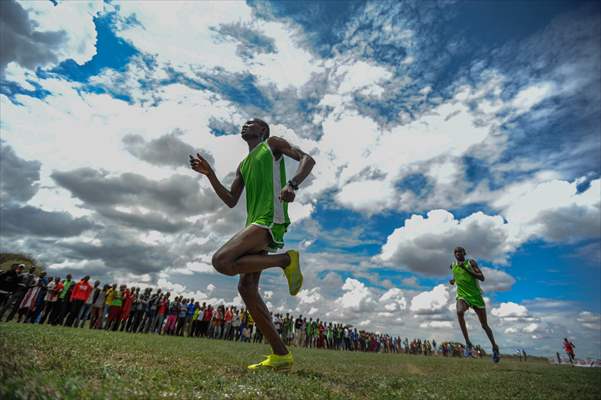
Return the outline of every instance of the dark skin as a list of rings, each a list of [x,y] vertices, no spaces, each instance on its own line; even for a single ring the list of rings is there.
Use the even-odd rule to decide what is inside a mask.
[[[227,275],[240,275],[238,290],[256,324],[270,344],[275,355],[286,355],[288,351],[273,325],[270,313],[259,293],[259,283],[261,271],[265,269],[275,267],[284,268],[290,264],[290,259],[287,253],[269,255],[266,250],[271,242],[271,236],[268,230],[254,225],[250,225],[235,235],[214,254],[212,261],[215,268],[220,272]],[[197,153],[196,158],[190,156],[190,164],[192,169],[208,178],[215,192],[228,207],[233,208],[238,202],[244,188],[244,183],[239,165],[236,171],[236,175],[229,189],[225,188],[220,182],[211,166],[201,155]],[[269,137],[266,141],[277,161],[285,155],[299,162],[298,168],[292,180],[295,185],[299,185],[310,173],[315,163],[312,157],[297,147],[278,137]],[[266,134],[265,126],[253,119],[245,123],[241,130],[242,139],[246,141],[250,152],[263,141]],[[279,197],[282,202],[293,202],[295,198],[295,191],[291,185],[287,184],[280,192]]]
[[[461,330],[466,342],[466,344],[471,345],[465,321],[465,312],[469,309],[469,305],[464,301],[460,299],[457,304],[457,312],[458,320]],[[487,322],[486,310],[483,308],[472,307],[477,315],[483,329],[487,335],[494,349],[499,350],[494,338],[492,331]],[[482,272],[479,268],[475,260],[470,259],[469,262],[472,270],[466,269],[474,278],[484,282],[484,276]],[[465,262],[465,257],[466,253],[464,248],[459,247],[454,250],[455,257],[458,263],[462,263]],[[448,282],[452,285],[455,285],[455,280],[452,279]]]

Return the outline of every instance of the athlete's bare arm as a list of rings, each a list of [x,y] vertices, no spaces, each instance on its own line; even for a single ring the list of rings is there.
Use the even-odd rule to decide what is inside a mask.
[[[469,271],[475,278],[481,281],[483,281],[485,280],[484,276],[482,272],[479,268],[476,261],[472,259],[469,261],[472,268],[472,271]]]
[[[299,162],[299,165],[295,175],[291,180],[295,186],[299,186],[310,173],[315,164],[315,160],[308,154],[297,147],[292,145],[284,139],[273,136],[266,141],[277,159],[283,154]],[[283,201],[290,202],[294,201],[295,196],[294,189],[287,184],[282,190],[280,194],[280,199]]]
[[[207,176],[215,192],[228,207],[233,208],[238,202],[244,186],[242,177],[239,166],[236,171],[236,175],[229,190],[222,185],[209,163],[198,153],[196,159],[190,155],[190,163],[193,170]]]

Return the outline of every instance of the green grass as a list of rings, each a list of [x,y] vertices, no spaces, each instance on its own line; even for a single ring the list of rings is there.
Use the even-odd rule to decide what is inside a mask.
[[[267,371],[252,373],[246,372],[246,365],[256,361],[269,351],[267,346],[202,339],[119,333],[13,323],[0,323],[0,399],[137,399],[320,399],[556,399],[563,398],[594,399],[601,393],[601,370],[552,366],[540,361],[523,363],[506,359],[496,366],[488,360],[482,360],[386,354],[371,354],[302,349],[292,349],[296,362],[292,372],[280,373]]]

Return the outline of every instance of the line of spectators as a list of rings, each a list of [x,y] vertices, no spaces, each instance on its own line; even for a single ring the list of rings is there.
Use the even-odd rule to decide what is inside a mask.
[[[264,341],[261,332],[257,329],[249,312],[243,308],[221,305],[215,306],[179,296],[171,299],[171,294],[158,289],[108,285],[96,281],[92,284],[88,275],[76,282],[69,273],[64,280],[59,277],[48,278],[44,271],[36,277],[34,265],[25,273],[23,265],[14,264],[10,270],[0,274],[0,323],[7,312],[6,321],[16,318],[17,322],[58,325],[83,328],[87,322],[89,328],[136,333],[149,333],[193,337],[202,337],[258,343]],[[398,353],[431,355],[439,352],[444,356],[461,356],[463,351],[462,345],[445,342],[438,349],[436,341],[403,338],[359,330],[351,326],[300,316],[296,318],[289,314],[276,313],[272,318],[274,326],[286,344],[299,347],[352,351]]]

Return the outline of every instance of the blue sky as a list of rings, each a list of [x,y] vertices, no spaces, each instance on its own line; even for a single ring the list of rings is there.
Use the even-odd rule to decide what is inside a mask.
[[[314,316],[402,336],[458,340],[460,336],[454,314],[454,289],[447,284],[453,246],[462,245],[486,270],[485,294],[493,330],[504,350],[522,346],[534,354],[554,354],[564,336],[573,337],[583,356],[601,356],[601,195],[600,8],[595,2],[266,2],[11,2],[1,4],[13,16],[1,45],[0,84],[2,165],[1,250],[33,253],[54,274],[90,274],[102,280],[161,287],[215,302],[240,303],[234,278],[217,275],[210,264],[211,254],[244,224],[243,202],[231,211],[220,203],[206,182],[186,168],[187,154],[203,152],[226,183],[247,151],[238,135],[240,125],[251,116],[268,120],[273,134],[285,138],[313,155],[318,164],[289,211],[293,222],[287,235],[287,245],[302,249],[307,286],[296,299],[286,296],[285,283],[277,272],[264,273],[261,290],[269,306],[277,311]],[[477,342],[486,343],[473,314],[469,325]],[[294,174],[296,163],[287,162],[288,175]]]

